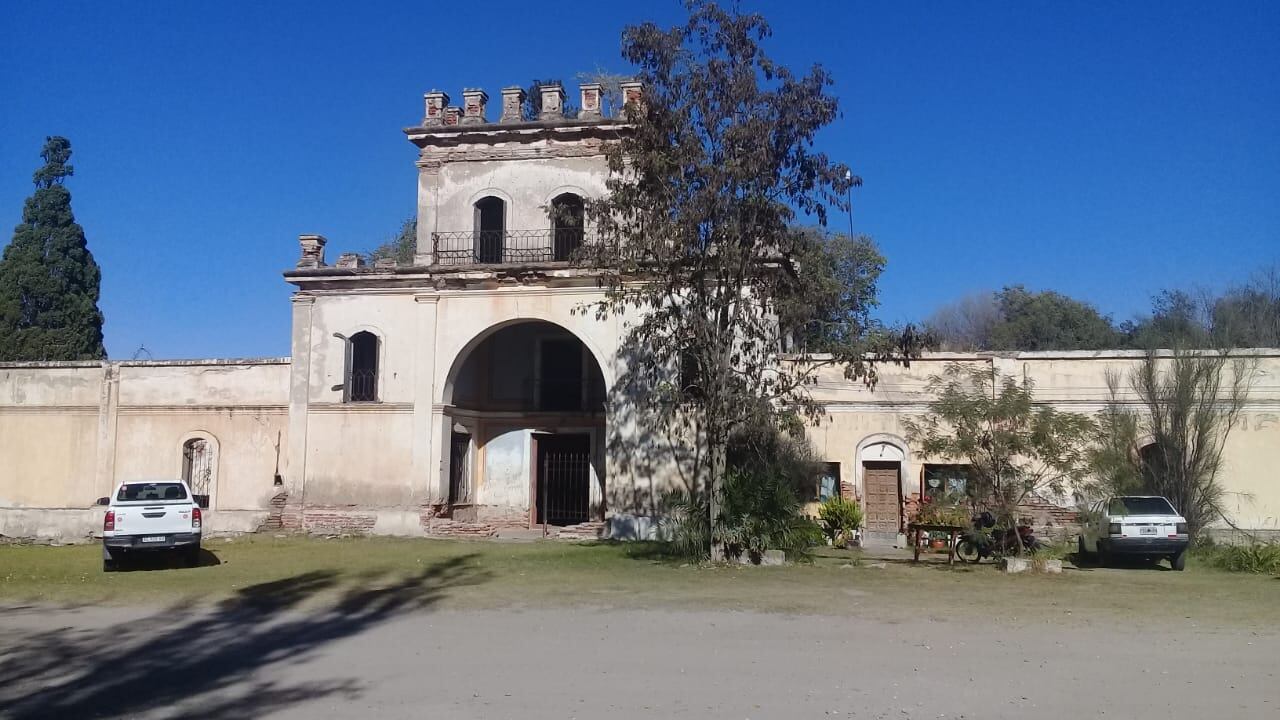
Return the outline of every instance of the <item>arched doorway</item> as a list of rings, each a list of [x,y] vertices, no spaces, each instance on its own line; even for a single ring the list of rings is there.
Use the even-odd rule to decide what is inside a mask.
[[[902,529],[902,487],[903,465],[906,459],[905,451],[897,443],[887,439],[876,439],[870,442],[864,442],[858,453],[865,503],[865,530],[868,537],[883,538],[895,537]]]
[[[506,525],[563,526],[603,519],[605,408],[605,381],[596,357],[577,336],[557,324],[539,320],[525,320],[498,326],[472,341],[455,360],[444,389],[445,415],[450,427],[447,476],[451,511],[455,520],[493,522]]]
[[[216,484],[217,468],[217,455],[215,442],[209,437],[202,435],[192,435],[182,442],[181,477],[187,483],[198,503],[207,509]]]

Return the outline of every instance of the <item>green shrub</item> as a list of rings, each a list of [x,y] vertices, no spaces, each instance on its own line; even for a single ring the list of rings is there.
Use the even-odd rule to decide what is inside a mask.
[[[766,550],[783,550],[791,560],[808,560],[811,556],[811,549],[822,541],[822,532],[817,523],[802,514],[803,505],[789,478],[755,473],[730,472],[722,484],[721,509],[713,540],[722,546],[726,556],[736,558],[745,554],[755,562]]]
[[[694,563],[706,562],[709,558],[711,540],[710,519],[710,509],[704,496],[683,491],[675,491],[665,496],[664,505],[670,518],[670,535],[666,542],[671,553]]]
[[[1280,543],[1269,543],[1253,542],[1246,545],[1226,545],[1208,544],[1199,546],[1196,550],[1196,555],[1213,567],[1233,572],[1242,572],[1264,574],[1280,574]]]
[[[834,546],[846,546],[853,540],[856,530],[861,527],[865,516],[859,505],[855,500],[838,497],[832,497],[822,503],[818,511],[818,516],[824,533]]]
[[[741,429],[731,437],[726,449],[727,470],[719,491],[719,509],[714,538],[711,530],[710,509],[704,493],[674,492],[664,497],[664,505],[669,518],[669,550],[693,563],[707,561],[713,541],[729,557],[737,558],[746,555],[756,561],[766,550],[783,550],[791,560],[808,560],[813,547],[823,542],[823,528],[802,513],[804,503],[813,496],[822,467],[806,439],[766,425]]]
[[[767,550],[783,550],[791,561],[811,559],[811,549],[824,540],[820,526],[802,514],[802,504],[788,479],[769,475],[730,473],[722,484],[720,492],[720,510],[714,536],[711,529],[709,505],[703,497],[680,490],[669,494],[664,503],[670,518],[670,536],[668,542],[671,553],[692,562],[708,561],[712,542],[718,545],[726,557],[738,558],[745,555],[756,562]]]

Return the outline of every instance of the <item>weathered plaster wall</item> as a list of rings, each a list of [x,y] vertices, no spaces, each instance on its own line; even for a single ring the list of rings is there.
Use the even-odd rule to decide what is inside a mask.
[[[904,419],[925,412],[928,398],[923,389],[930,375],[941,372],[947,363],[960,362],[981,367],[995,366],[1001,374],[1033,381],[1037,400],[1071,411],[1092,414],[1101,410],[1109,397],[1107,372],[1127,374],[1142,361],[1140,352],[1108,351],[1095,353],[1024,353],[990,357],[940,353],[912,362],[910,367],[887,365],[878,368],[879,380],[874,390],[843,380],[838,369],[823,370],[813,395],[827,405],[827,414],[810,427],[810,439],[826,461],[840,462],[844,483],[853,485],[860,497],[863,491],[859,450],[871,442],[886,441],[905,449],[901,488],[905,496],[919,492],[923,464],[946,460],[922,457],[907,437]],[[1245,528],[1280,529],[1280,477],[1274,469],[1280,466],[1280,350],[1244,351],[1257,361],[1257,371],[1246,410],[1230,434],[1224,453],[1225,466],[1220,478],[1227,489],[1232,521]],[[1125,402],[1137,402],[1133,391],[1123,384],[1118,397]]]
[[[42,535],[83,536],[95,530],[102,514],[92,504],[124,479],[181,476],[183,442],[194,437],[208,438],[216,449],[210,513],[205,525],[210,529],[253,529],[265,517],[276,474],[287,470],[287,360],[213,361],[6,364],[0,367],[0,534],[15,536]]]
[[[505,226],[508,231],[549,230],[552,226],[549,208],[551,200],[562,193],[573,193],[585,198],[599,197],[605,193],[606,164],[598,149],[598,144],[560,143],[553,139],[538,139],[509,147],[472,144],[450,149],[446,152],[430,151],[424,156],[431,160],[420,168],[418,199],[418,251],[422,264],[429,264],[432,247],[431,233],[471,232],[475,226],[475,202],[487,196],[500,197],[506,204]]]
[[[501,430],[484,444],[484,474],[476,494],[476,503],[482,505],[528,508],[530,500],[530,431],[526,429]]]

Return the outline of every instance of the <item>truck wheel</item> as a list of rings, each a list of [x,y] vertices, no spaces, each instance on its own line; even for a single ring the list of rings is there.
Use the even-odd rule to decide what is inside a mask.
[[[1186,549],[1173,556],[1170,559],[1172,569],[1176,571],[1184,571],[1186,563]]]

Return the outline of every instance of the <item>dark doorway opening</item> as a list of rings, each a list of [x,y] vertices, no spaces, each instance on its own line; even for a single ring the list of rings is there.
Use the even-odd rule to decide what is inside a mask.
[[[573,253],[582,245],[584,224],[584,203],[580,196],[570,193],[565,193],[556,197],[552,202],[554,233],[553,259],[557,261],[566,261],[572,259]]]
[[[539,435],[537,442],[537,469],[535,515],[535,524],[564,526],[585,522],[590,519],[589,493],[590,479],[590,436],[585,434]]]
[[[475,205],[475,229],[476,233],[474,250],[476,261],[480,263],[504,263],[505,239],[505,203],[499,198],[490,196],[481,199]]]
[[[573,411],[582,409],[583,379],[584,366],[582,343],[575,338],[567,339],[546,339],[541,342],[539,387],[536,396],[538,400],[538,409],[544,411]]]

